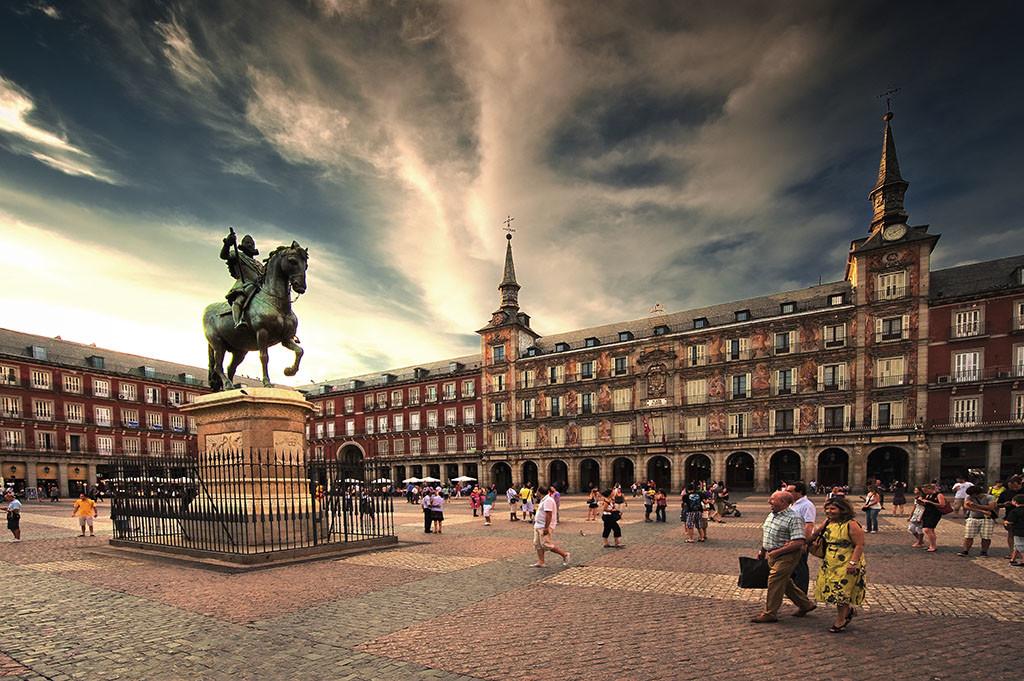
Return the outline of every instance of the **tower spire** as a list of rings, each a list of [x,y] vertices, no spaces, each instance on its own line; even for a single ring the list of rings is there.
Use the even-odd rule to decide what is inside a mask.
[[[511,230],[506,236],[507,242],[503,278],[498,288],[501,294],[501,308],[511,311],[516,311],[519,309],[518,300],[518,292],[521,288],[516,280],[511,242],[512,238]]]
[[[882,151],[876,184],[868,196],[873,208],[873,214],[870,232],[874,232],[888,224],[906,222],[908,216],[904,208],[904,196],[910,184],[903,179],[900,171],[891,123],[894,115],[890,109],[882,116],[885,122]]]

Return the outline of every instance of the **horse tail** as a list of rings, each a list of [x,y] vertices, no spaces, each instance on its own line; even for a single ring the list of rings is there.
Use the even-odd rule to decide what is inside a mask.
[[[208,341],[208,381],[211,389],[215,392],[219,392],[223,388],[223,384],[215,367],[215,352],[213,347]]]

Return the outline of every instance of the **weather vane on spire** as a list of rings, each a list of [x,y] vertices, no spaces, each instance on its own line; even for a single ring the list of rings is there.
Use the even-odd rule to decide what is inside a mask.
[[[511,241],[512,235],[516,230],[510,226],[515,218],[509,215],[506,219],[502,221],[505,226],[502,230],[507,232],[506,238]]]
[[[900,92],[901,88],[891,87],[888,90],[878,95],[879,99],[885,98],[886,112],[883,116],[884,120],[892,120],[893,114],[891,104],[896,95]]]

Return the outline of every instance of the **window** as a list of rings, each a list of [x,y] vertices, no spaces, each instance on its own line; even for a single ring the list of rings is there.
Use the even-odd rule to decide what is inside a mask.
[[[794,394],[793,385],[794,369],[788,368],[786,369],[780,369],[776,371],[776,395],[785,395]]]
[[[35,431],[35,444],[37,449],[45,451],[52,451],[56,449],[56,434],[52,432]]]
[[[685,418],[685,427],[687,439],[704,439],[706,436],[706,421],[704,416],[690,416]]]
[[[110,382],[105,379],[92,378],[92,384],[93,394],[95,397],[106,398],[110,397]]]
[[[535,402],[534,398],[530,398],[522,400],[522,409],[521,411],[523,419],[532,419],[535,415]]]
[[[686,404],[688,405],[705,403],[707,400],[707,383],[706,379],[687,380],[685,385],[686,395]]]
[[[421,450],[422,443],[420,438],[414,438],[409,441],[410,447],[410,454],[420,454]]]
[[[445,426],[453,426],[457,425],[457,412],[456,408],[452,407],[453,408],[446,408],[444,412],[444,418]]]
[[[121,383],[119,387],[119,399],[134,401],[137,400],[137,385],[132,383]]]
[[[794,351],[795,335],[795,331],[787,331],[774,334],[774,354],[777,355],[789,354]]]
[[[504,422],[504,410],[505,406],[504,403],[499,402],[492,405],[492,422]]]
[[[33,399],[33,412],[35,419],[40,420],[52,421],[54,417],[54,402],[51,400],[37,400]]]
[[[131,409],[121,408],[122,424],[127,427],[133,427],[137,428],[139,425],[139,413],[137,409]]]
[[[404,454],[405,448],[405,441],[402,439],[398,439],[393,442],[393,453],[397,455]]]
[[[882,358],[876,360],[875,377],[875,387],[888,387],[904,385],[905,381],[904,366],[904,359],[901,355],[900,357]]]
[[[500,392],[504,391],[506,386],[505,381],[505,374],[499,374],[492,377],[492,386],[493,392]]]
[[[2,365],[0,368],[0,385],[19,385],[20,383],[17,367]]]
[[[126,437],[122,439],[122,451],[127,454],[138,455],[141,450],[141,442],[140,438],[134,437]]]
[[[749,342],[747,338],[728,339],[727,344],[726,361],[736,361],[748,358],[748,344]]]
[[[791,314],[796,312],[796,302],[785,302],[780,304],[780,314]]]
[[[345,423],[345,434],[350,437],[355,435],[355,419],[348,419]]]
[[[366,417],[364,423],[366,431],[366,434],[371,435],[375,434],[375,423],[373,417]]]
[[[445,383],[443,386],[443,398],[446,400],[454,400],[456,397],[456,384],[453,382],[449,383]]]
[[[464,449],[467,452],[475,452],[477,447],[476,440],[476,433],[467,433],[463,435]]]
[[[733,437],[739,437],[747,434],[747,415],[744,413],[737,413],[733,414],[729,414],[729,435]]]
[[[179,414],[171,414],[169,418],[171,430],[175,432],[185,432],[185,419],[183,415]]]
[[[184,403],[185,396],[183,392],[178,390],[168,390],[168,403],[173,406],[178,406]]]
[[[600,344],[600,340],[595,337],[587,337],[584,342],[584,347],[595,347]]]
[[[558,366],[549,367],[549,384],[555,384],[562,383],[564,380],[564,367],[560,365]]]
[[[623,376],[628,374],[628,359],[626,356],[614,357],[614,376]]]
[[[163,430],[163,418],[161,413],[157,412],[147,412],[146,419],[148,428],[152,430]]]
[[[426,427],[429,428],[434,428],[438,427],[438,410],[427,410]]]
[[[389,454],[389,442],[386,440],[382,440],[377,443],[377,454],[380,456],[385,456]]]
[[[549,409],[548,411],[550,416],[556,417],[561,415],[560,404],[560,396],[548,397],[549,405]]]
[[[1024,377],[1024,345],[1016,345],[1013,349],[1013,357],[1012,372],[1014,377]]]
[[[833,294],[828,297],[828,306],[840,306],[844,304],[845,300],[845,294],[840,293],[838,294]]]
[[[451,435],[445,435],[445,452],[453,452],[457,451],[457,436],[453,434]]]
[[[978,405],[978,398],[962,398],[953,400],[953,422],[958,425],[971,425],[977,423]]]
[[[667,334],[670,330],[667,325],[659,325],[654,328],[653,332],[655,336],[659,336]]]
[[[323,408],[322,403],[318,402],[314,402],[312,405],[314,412],[314,417],[318,417],[322,416]]]
[[[182,455],[186,454],[186,442],[182,440],[172,440],[170,443],[171,453],[175,455]]]
[[[377,423],[377,432],[382,434],[389,432],[389,420],[387,415],[378,416]]]
[[[147,450],[150,455],[159,455],[163,454],[164,450],[164,444],[162,440],[154,439],[147,439]]]
[[[409,426],[410,430],[420,430],[421,426],[421,416],[420,412],[413,412],[409,414]]]
[[[580,394],[580,413],[583,415],[589,415],[594,413],[594,393],[585,393]]]
[[[789,434],[794,432],[794,409],[780,409],[773,411],[772,415],[773,421],[773,429],[775,434]]]
[[[634,334],[629,331],[620,331],[618,334],[618,340],[621,342],[630,341],[634,339]]]
[[[346,414],[350,414],[354,412],[354,397],[345,397],[344,400],[344,410]]]
[[[904,427],[904,415],[902,402],[881,402],[872,405],[872,421],[874,427],[883,429]]]
[[[845,417],[846,411],[846,406],[832,406],[823,408],[823,427],[826,432],[841,431],[845,429],[846,421]]]
[[[195,434],[197,431],[197,426],[196,421],[194,416],[188,416],[186,420],[187,422],[187,428],[189,433]]]
[[[613,410],[616,411],[629,410],[632,405],[632,400],[631,398],[632,392],[631,388],[618,388],[613,391]]]
[[[983,326],[981,318],[981,310],[976,308],[974,309],[958,311],[954,314],[954,321],[952,332],[954,338],[963,338],[977,336],[983,333]]]
[[[94,408],[94,419],[97,425],[104,426],[108,426],[112,425],[112,409],[109,407],[102,407],[98,406]]]
[[[335,424],[332,420],[326,423],[326,434],[325,432],[327,438],[335,438]]]
[[[430,385],[426,387],[426,396],[425,398],[427,402],[437,402],[437,385]]]
[[[387,392],[377,392],[375,398],[376,408],[387,408]]]
[[[2,442],[3,447],[11,449],[24,447],[24,434],[22,430],[4,429],[2,432],[3,441]]]
[[[109,455],[113,454],[114,444],[113,438],[109,436],[105,436],[101,435],[96,437],[96,448],[98,453],[104,455]]]
[[[1024,301],[1018,301],[1014,303],[1013,310],[1014,310],[1013,315],[1012,326],[1013,330],[1019,330],[1024,329]]]
[[[1019,393],[1013,396],[1012,418],[1017,421],[1024,421],[1024,393]]]
[[[507,446],[507,433],[503,431],[499,431],[494,433],[493,438],[494,448],[500,450],[504,450]]]
[[[569,350],[569,344],[564,342],[559,342],[555,344],[555,352],[563,352]]]
[[[909,315],[898,316],[878,319],[875,320],[875,326],[876,342],[889,342],[904,339],[908,337],[908,327]]]
[[[65,374],[63,377],[63,391],[65,392],[79,394],[82,392],[82,378],[79,376]]]
[[[418,386],[416,387],[409,387],[408,392],[409,404],[414,406],[419,404],[420,400],[420,390]]]
[[[52,376],[50,372],[36,369],[31,369],[31,387],[38,389],[52,389]]]
[[[739,322],[748,321],[751,319],[751,315],[749,309],[741,310],[735,312],[735,321]]]
[[[846,390],[845,371],[845,364],[829,364],[820,366],[819,365],[818,390]]]
[[[827,349],[841,348],[846,346],[846,333],[845,324],[839,324],[837,325],[826,325],[823,329],[823,335],[824,347]]]
[[[967,382],[980,380],[981,373],[980,364],[980,351],[969,351],[954,353],[953,360],[954,373],[953,378],[954,382]]]
[[[688,365],[692,367],[702,366],[706,365],[706,343],[687,346],[687,355]]]
[[[36,346],[34,345],[30,347],[31,356],[35,359],[40,360],[47,360],[47,349],[41,346]]]
[[[580,379],[586,380],[594,378],[594,361],[587,361],[579,363],[580,373]]]
[[[505,349],[504,345],[496,345],[492,347],[492,351],[493,361],[496,363],[505,361]]]
[[[476,419],[475,418],[476,413],[475,410],[475,406],[463,406],[463,424],[467,425],[471,425],[475,424]]]
[[[439,438],[436,436],[431,436],[427,438],[427,452],[432,454],[433,453],[438,453],[439,449]]]
[[[464,398],[469,398],[475,396],[475,390],[474,381],[470,379],[462,381],[461,392],[461,396]]]
[[[160,388],[149,386],[145,386],[144,390],[145,398],[145,402],[148,404],[160,404]]]
[[[369,411],[373,410],[374,406],[374,398],[372,394],[364,395],[363,401],[364,403],[364,410]]]
[[[324,424],[320,423],[315,425],[315,433],[317,439],[322,439],[324,436]]]
[[[329,417],[335,415],[335,403],[333,400],[329,400],[324,403],[324,411],[325,415]]]
[[[0,416],[7,417],[20,417],[22,413],[21,408],[21,399],[17,396],[0,396]]]
[[[596,425],[585,425],[580,428],[580,444],[584,446],[594,446],[598,440],[597,429]]]
[[[732,390],[731,395],[732,399],[740,399],[750,397],[750,374],[741,374],[732,376]]]
[[[877,276],[877,285],[876,300],[892,300],[905,297],[906,293],[906,271],[883,273]]]
[[[393,430],[396,432],[402,432],[404,429],[404,414],[394,414],[392,418],[393,426]]]
[[[708,321],[706,317],[697,318],[693,319],[693,329],[702,329],[708,327]]]

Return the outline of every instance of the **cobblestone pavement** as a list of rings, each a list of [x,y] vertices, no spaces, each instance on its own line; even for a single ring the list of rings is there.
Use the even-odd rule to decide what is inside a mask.
[[[396,521],[404,548],[240,574],[226,574],[138,556],[122,558],[105,549],[110,520],[98,518],[95,538],[80,538],[68,504],[26,503],[22,542],[0,545],[6,607],[0,639],[0,679],[509,679],[585,678],[590,679],[688,679],[713,673],[717,679],[852,679],[862,676],[866,665],[884,665],[886,673],[911,681],[1011,675],[1021,667],[1016,644],[1024,628],[1024,569],[1007,566],[1005,533],[997,527],[991,557],[957,557],[963,522],[946,518],[939,525],[940,552],[930,555],[911,547],[905,519],[882,516],[880,534],[868,536],[868,601],[845,635],[825,633],[833,617],[824,606],[804,619],[784,617],[778,625],[753,625],[747,620],[758,612],[764,592],[736,588],[737,557],[755,551],[766,506],[764,496],[740,501],[743,517],[710,527],[708,543],[687,545],[675,503],[666,523],[644,523],[642,505],[632,503],[623,522],[625,549],[603,549],[599,522],[588,522],[583,499],[564,497],[557,541],[573,553],[566,569],[554,555],[545,569],[535,569],[530,524],[510,521],[500,504],[487,528],[460,499],[448,507],[443,534],[423,534],[420,508],[397,501]]]

